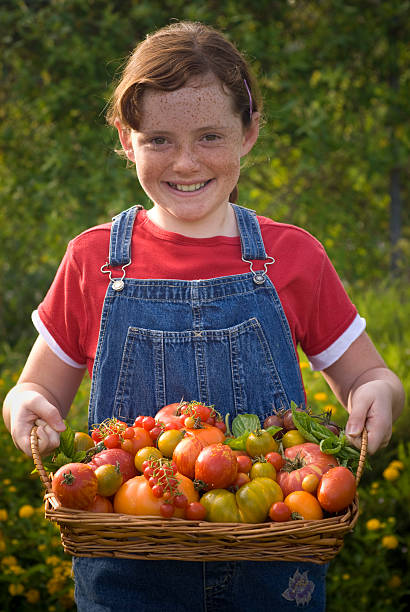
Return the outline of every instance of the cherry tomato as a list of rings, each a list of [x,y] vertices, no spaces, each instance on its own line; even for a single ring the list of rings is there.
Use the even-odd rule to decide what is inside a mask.
[[[194,428],[195,424],[195,418],[192,416],[187,416],[184,420],[184,426],[187,428]]]
[[[142,423],[145,417],[143,415],[139,415],[135,420],[133,426],[136,427],[142,427]]]
[[[248,474],[243,472],[238,472],[238,473],[235,479],[232,484],[229,488],[236,491],[237,490],[242,486],[251,480]]]
[[[102,441],[102,435],[99,429],[94,429],[91,434],[91,436],[95,443]]]
[[[214,426],[221,430],[224,434],[226,431],[226,424],[222,421],[215,420]]]
[[[143,419],[142,424],[142,426],[145,430],[150,431],[156,424],[154,417],[148,416],[147,416]]]
[[[186,508],[188,504],[188,500],[186,496],[184,494],[180,493],[175,495],[173,502],[175,507],[178,508]]]
[[[272,521],[279,522],[285,522],[291,520],[291,511],[288,505],[283,502],[276,502],[272,504],[269,510],[269,516]]]
[[[115,433],[112,433],[107,436],[104,440],[104,444],[107,449],[121,448],[121,442],[119,434]]]
[[[284,459],[283,457],[280,453],[273,451],[265,455],[265,459],[273,465],[277,471],[281,470],[284,464]]]
[[[130,439],[134,437],[135,435],[135,431],[133,427],[127,427],[123,433],[122,432],[122,437],[125,439]]]
[[[149,430],[149,434],[152,440],[157,440],[159,436],[162,432],[162,428],[161,427],[156,425],[153,428]]]
[[[236,458],[238,466],[238,472],[244,473],[248,474],[250,471],[252,467],[252,461],[250,457],[246,455],[238,455]]]
[[[175,509],[174,505],[168,502],[165,502],[161,504],[160,509],[160,513],[164,518],[168,518],[172,517],[175,511]]]
[[[319,482],[319,478],[317,475],[313,474],[307,474],[303,479],[301,484],[303,490],[309,492],[313,494],[316,492]]]
[[[204,506],[199,502],[191,502],[186,506],[185,511],[185,518],[188,520],[198,520],[200,521],[205,519],[206,515],[206,510]]]

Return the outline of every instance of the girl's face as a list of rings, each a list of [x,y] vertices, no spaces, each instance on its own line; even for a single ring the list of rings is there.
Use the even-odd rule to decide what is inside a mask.
[[[150,89],[145,91],[142,102],[142,117],[138,131],[124,131],[118,121],[117,126],[122,144],[129,159],[135,163],[139,182],[155,205],[149,212],[150,219],[164,229],[195,237],[206,237],[221,234],[235,235],[237,231],[232,210],[228,205],[229,195],[237,183],[240,171],[240,159],[250,151],[258,136],[258,113],[254,114],[250,128],[244,129],[241,119],[233,110],[230,96],[225,93],[219,81],[212,74],[201,78],[194,78],[183,87],[175,91],[167,92]]]

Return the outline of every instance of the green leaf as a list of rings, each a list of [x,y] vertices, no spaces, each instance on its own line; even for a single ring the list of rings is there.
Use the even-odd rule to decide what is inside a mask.
[[[246,442],[250,432],[246,431],[241,436],[234,438],[225,438],[224,443],[234,450],[246,450]]]
[[[65,422],[66,427],[65,431],[62,432],[60,436],[60,445],[59,450],[64,453],[68,457],[72,457],[74,453],[74,441],[75,433],[73,429]]]
[[[248,434],[261,428],[260,420],[258,416],[254,414],[242,414],[237,416],[233,419],[232,426],[232,432],[235,437],[242,436],[246,432]]]

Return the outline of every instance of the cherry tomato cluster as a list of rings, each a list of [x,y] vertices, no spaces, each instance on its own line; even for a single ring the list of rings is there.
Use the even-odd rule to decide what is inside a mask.
[[[133,438],[135,434],[134,429],[130,427],[124,422],[112,417],[104,421],[92,430],[91,436],[95,443],[103,441],[106,448],[120,448],[121,444],[124,440]]]
[[[164,502],[160,507],[160,512],[164,518],[169,518],[174,514],[175,508],[186,508],[188,501],[186,496],[178,490],[179,481],[176,477],[177,471],[177,466],[171,460],[161,457],[159,458],[153,457],[143,462],[142,467],[144,476],[147,480],[152,490],[153,495],[158,498],[163,498]]]
[[[200,427],[204,423],[218,427],[222,432],[226,432],[226,426],[220,413],[212,406],[206,406],[205,404],[195,401],[191,401],[191,402],[183,404],[180,409],[181,417],[183,417],[183,427],[190,428]]]

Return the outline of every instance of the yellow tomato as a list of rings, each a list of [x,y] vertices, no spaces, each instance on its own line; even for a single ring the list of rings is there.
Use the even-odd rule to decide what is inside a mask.
[[[161,458],[163,455],[159,449],[152,446],[145,446],[137,451],[134,459],[134,463],[137,470],[142,473],[143,471],[142,466],[143,462],[151,458]]]
[[[95,446],[94,440],[87,433],[81,432],[76,432],[74,438],[74,452],[81,451],[86,451],[91,448]]]
[[[171,429],[163,432],[159,437],[157,441],[158,449],[162,452],[163,456],[168,458],[172,458],[173,452],[178,443],[181,441],[184,436],[183,431],[175,429]]]
[[[282,443],[284,449],[289,448],[306,442],[302,435],[299,431],[295,429],[296,430],[290,430],[285,433],[282,438]]]

